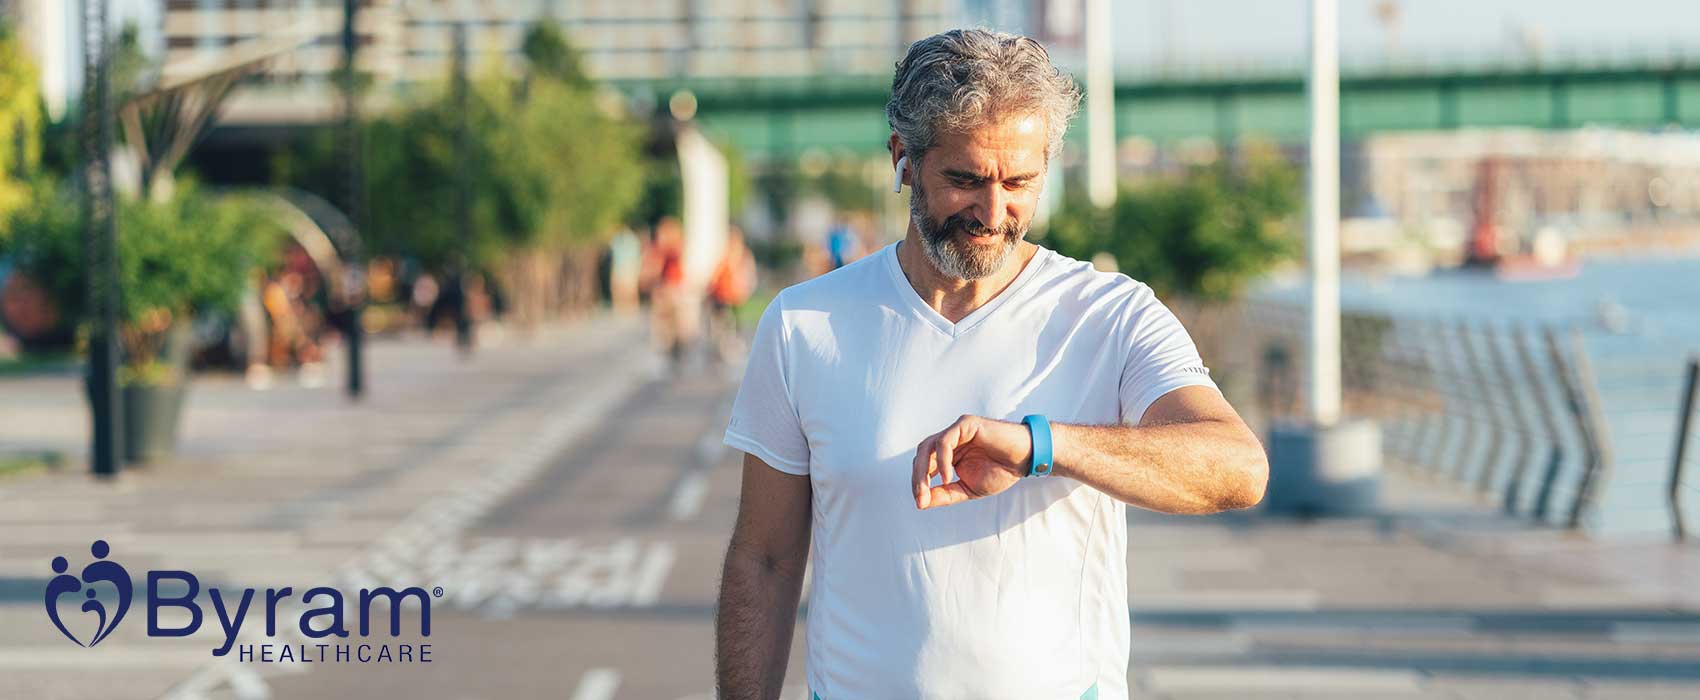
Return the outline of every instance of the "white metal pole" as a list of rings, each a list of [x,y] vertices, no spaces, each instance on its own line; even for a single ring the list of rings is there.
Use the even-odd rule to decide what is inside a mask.
[[[1088,196],[1093,206],[1106,207],[1114,203],[1116,192],[1116,146],[1114,128],[1114,101],[1113,50],[1110,27],[1110,0],[1085,0],[1085,46],[1087,67],[1086,90],[1088,119],[1087,144],[1087,172]]]
[[[1341,383],[1339,269],[1339,159],[1338,0],[1311,0],[1310,72],[1307,84],[1310,118],[1309,160],[1309,259],[1310,269],[1309,418],[1317,427],[1336,424],[1341,415]]]

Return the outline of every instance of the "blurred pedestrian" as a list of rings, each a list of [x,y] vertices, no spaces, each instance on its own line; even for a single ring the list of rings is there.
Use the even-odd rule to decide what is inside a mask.
[[[690,338],[690,309],[686,308],[686,301],[683,235],[682,227],[677,219],[667,216],[657,223],[652,244],[647,251],[650,259],[648,267],[654,272],[650,284],[651,324],[651,338],[663,358],[669,373],[676,373],[682,368]]]
[[[471,323],[468,306],[466,276],[459,274],[451,274],[448,279],[441,287],[427,315],[426,325],[428,337],[435,337],[439,327],[446,324],[455,329],[464,316],[469,327]]]
[[[829,271],[840,268],[860,257],[862,253],[860,241],[847,223],[841,220],[830,229],[827,238],[827,251],[829,258]]]
[[[715,361],[725,362],[740,355],[741,333],[737,318],[737,308],[748,300],[755,289],[757,278],[757,266],[752,252],[745,243],[741,229],[733,225],[729,228],[726,246],[711,278],[706,300],[709,308],[707,315],[707,336]]]
[[[410,307],[409,311],[415,322],[424,332],[427,337],[431,336],[434,330],[433,325],[434,317],[432,313],[441,290],[436,278],[428,272],[421,271],[413,280],[408,298]]]
[[[268,362],[272,367],[303,371],[299,378],[305,383],[312,383],[322,379],[319,349],[311,336],[306,305],[300,297],[302,290],[302,277],[294,270],[286,270],[278,274],[268,275],[263,283],[260,300],[269,321]]]

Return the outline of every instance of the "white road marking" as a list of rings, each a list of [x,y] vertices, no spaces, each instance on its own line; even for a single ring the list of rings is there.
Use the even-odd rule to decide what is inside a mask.
[[[694,519],[701,509],[707,492],[708,482],[705,474],[701,471],[690,471],[678,482],[669,505],[669,514],[673,521],[686,521]]]
[[[570,700],[611,700],[618,688],[622,677],[618,671],[608,668],[594,668],[584,673]]]
[[[226,677],[235,696],[240,700],[268,700],[271,696],[270,688],[267,683],[256,673],[240,663],[226,664]]]
[[[658,601],[661,590],[676,558],[675,546],[668,542],[652,542],[648,554],[637,576],[637,582],[630,599],[630,604],[636,606],[652,606]]]
[[[610,608],[656,605],[677,556],[676,544],[664,541],[648,541],[627,537],[596,543],[573,539],[497,537],[442,541],[410,560],[400,563],[376,556],[367,572],[379,575],[380,580],[429,580],[446,589],[445,604],[495,615],[509,615],[526,608],[560,609],[577,607]]]

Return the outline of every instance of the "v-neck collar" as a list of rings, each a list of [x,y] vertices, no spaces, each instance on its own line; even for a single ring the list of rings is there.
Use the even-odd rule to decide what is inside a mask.
[[[1014,280],[996,295],[954,324],[923,300],[904,274],[897,257],[898,241],[890,244],[884,250],[885,263],[898,295],[915,314],[945,335],[953,338],[960,337],[970,331],[1018,292],[1033,278],[1048,259],[1048,249],[1036,244],[1036,251]]]

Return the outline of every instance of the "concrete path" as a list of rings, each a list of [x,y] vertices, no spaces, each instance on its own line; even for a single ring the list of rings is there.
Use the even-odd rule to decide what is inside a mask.
[[[447,343],[383,342],[373,347],[373,394],[363,406],[348,406],[334,388],[252,391],[229,379],[197,383],[179,458],[105,486],[67,473],[0,481],[0,698],[526,698],[704,700],[712,697],[712,618],[720,561],[737,506],[739,455],[718,445],[736,379],[712,370],[657,380],[637,324],[603,317],[458,360]],[[1445,488],[1395,474],[1389,477],[1387,511],[1379,517],[1304,523],[1241,513],[1195,518],[1134,512],[1129,557],[1134,649],[1129,681],[1139,698],[1698,698],[1700,683],[1700,547],[1648,542],[1595,542],[1524,525]],[[184,639],[145,638],[145,613],[134,608],[112,638],[89,650],[66,641],[43,615],[42,594],[55,554],[81,567],[98,537],[138,580],[150,568],[186,569],[226,591],[251,586],[426,587],[434,594],[431,636],[419,635],[410,614],[393,644],[431,645],[431,663],[269,663],[210,655],[224,637],[210,604],[200,633]],[[86,419],[68,378],[0,382],[0,449],[74,448]],[[263,615],[251,611],[239,644],[316,645],[290,629],[299,610],[285,603],[276,640],[260,636]],[[800,623],[785,700],[802,697],[803,649]]]

